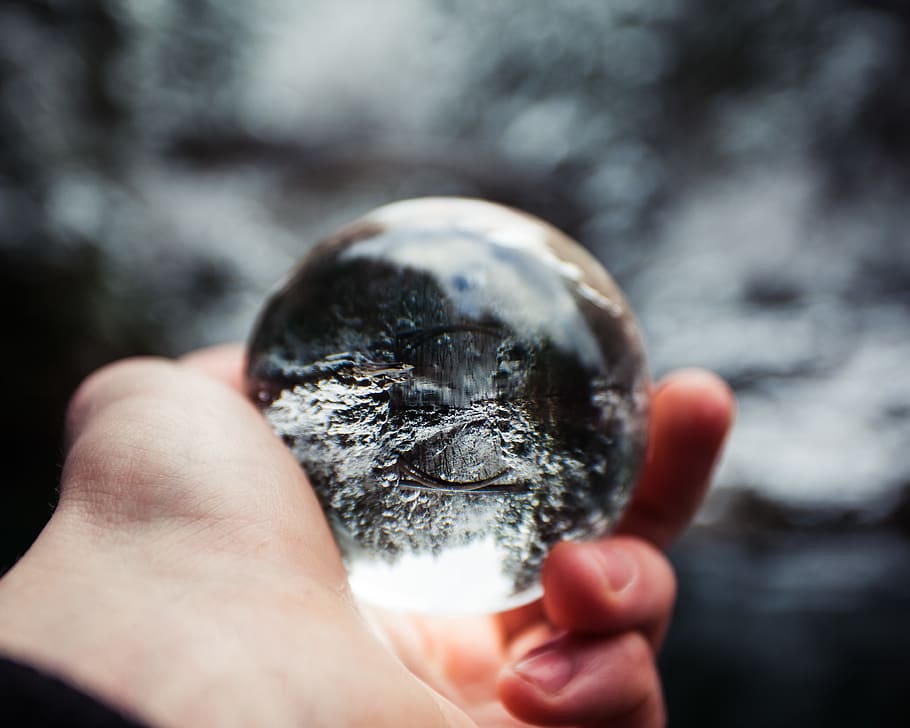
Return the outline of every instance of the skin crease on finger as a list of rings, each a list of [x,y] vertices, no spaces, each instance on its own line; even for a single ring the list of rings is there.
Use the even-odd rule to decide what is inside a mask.
[[[604,577],[578,549],[599,548],[598,544],[563,546],[544,580],[555,628],[539,605],[501,616],[465,623],[460,630],[427,623],[420,627],[409,654],[388,621],[377,620],[403,664],[384,648],[347,594],[337,552],[298,466],[251,405],[237,395],[243,356],[239,348],[221,348],[193,354],[179,367],[160,361],[132,362],[93,376],[76,397],[69,429],[87,444],[73,446],[69,476],[84,483],[114,476],[121,482],[104,485],[108,497],[78,500],[79,486],[73,489],[34,548],[0,585],[0,649],[34,657],[121,705],[132,707],[163,726],[209,722],[192,707],[194,694],[235,696],[248,702],[231,708],[224,697],[217,725],[243,725],[254,715],[256,689],[287,709],[267,722],[274,725],[298,723],[304,710],[311,725],[347,725],[359,709],[369,716],[364,725],[447,725],[470,725],[463,714],[424,685],[453,700],[482,725],[518,726],[497,701],[497,682],[506,707],[541,724],[590,722],[615,712],[596,672],[616,650],[614,630],[640,631],[657,645],[672,602],[664,559],[639,538],[627,538],[637,574],[630,589],[607,597],[598,586]],[[678,513],[644,506],[636,518],[644,533],[664,537],[679,530],[699,499],[722,436],[693,435],[692,428],[715,429],[726,391],[704,377],[679,375],[656,391],[657,408],[680,407],[695,415],[655,418],[665,422],[643,483],[652,500],[670,486],[648,475],[669,452],[687,450],[694,464],[683,472],[688,481],[674,481]],[[584,634],[593,661],[589,676],[594,704],[576,701],[577,713],[545,713],[572,707],[538,704],[508,666],[562,628]],[[161,511],[154,520],[123,521],[123,483],[155,471],[155,451],[126,431],[125,422],[148,424],[149,392],[173,404],[173,411],[155,414],[159,427],[178,428],[174,446],[184,448],[192,478],[170,463],[172,479],[151,478],[152,486],[170,485],[157,495],[180,495],[176,502],[155,502]],[[661,692],[654,676],[640,721],[629,711],[617,725],[653,726]],[[140,451],[147,460],[78,465],[109,452],[112,439]],[[576,613],[557,595],[564,590],[585,607]],[[416,628],[416,621],[400,618],[403,636]],[[649,645],[640,674],[654,669]],[[193,511],[171,519],[176,507],[185,508],[188,496]],[[185,411],[203,397],[201,412]],[[174,665],[193,669],[181,679]],[[137,417],[123,402],[141,406]],[[213,439],[199,435],[209,430],[220,434]]]

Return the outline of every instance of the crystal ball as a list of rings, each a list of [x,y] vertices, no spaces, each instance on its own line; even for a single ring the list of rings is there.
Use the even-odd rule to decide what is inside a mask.
[[[631,311],[611,277],[582,247],[545,222],[509,208],[477,200],[430,198],[397,202],[374,211],[314,247],[265,306],[251,335],[247,376],[250,395],[302,465],[322,505],[348,569],[352,590],[361,599],[382,606],[427,613],[488,613],[519,606],[541,596],[540,569],[549,549],[561,539],[592,539],[609,532],[629,498],[644,456],[649,386],[642,339]]]

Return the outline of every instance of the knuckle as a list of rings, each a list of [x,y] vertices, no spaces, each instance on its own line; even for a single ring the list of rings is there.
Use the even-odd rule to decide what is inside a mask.
[[[151,357],[133,357],[104,365],[84,379],[71,396],[65,418],[65,441],[68,450],[90,417],[102,409],[105,405],[130,392],[141,388],[158,375],[172,366],[166,359]]]
[[[676,575],[672,565],[664,553],[652,544],[639,538],[623,536],[616,539],[632,555],[639,566],[638,572],[642,575],[641,588],[635,591],[638,596],[647,595],[648,613],[663,613],[672,607],[676,597],[677,584]]]

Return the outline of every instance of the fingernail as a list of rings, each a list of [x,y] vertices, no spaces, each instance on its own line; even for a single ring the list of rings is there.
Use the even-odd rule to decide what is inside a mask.
[[[527,657],[513,667],[513,671],[523,679],[546,693],[556,693],[566,686],[573,676],[575,668],[573,658],[564,650],[552,647],[544,647],[534,651]]]
[[[635,562],[627,551],[620,547],[611,545],[607,546],[600,545],[594,548],[593,552],[609,588],[616,593],[621,592],[632,584],[637,574],[637,567]]]

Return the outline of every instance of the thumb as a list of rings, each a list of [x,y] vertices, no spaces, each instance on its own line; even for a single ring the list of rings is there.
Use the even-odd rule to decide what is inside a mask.
[[[342,581],[344,573],[336,547],[315,496],[298,463],[251,404],[233,388],[192,367],[164,359],[130,359],[103,368],[87,379],[74,394],[67,417],[67,457],[64,465],[58,514],[75,513],[107,528],[134,530],[139,526],[162,526],[168,531],[187,529],[229,543],[237,536],[236,547],[283,551],[307,562],[304,567]]]

